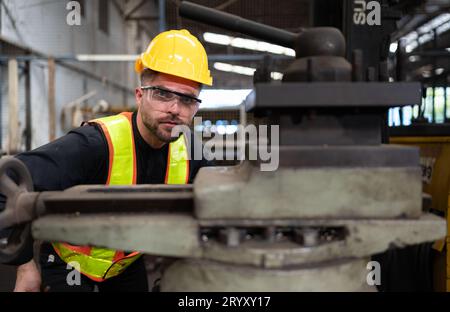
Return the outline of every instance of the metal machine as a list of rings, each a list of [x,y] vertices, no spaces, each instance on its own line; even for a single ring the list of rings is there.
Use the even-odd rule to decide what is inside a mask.
[[[296,34],[263,25],[190,3],[184,2],[180,8],[181,15],[296,49],[296,58],[285,72],[282,83],[269,82],[262,73],[246,103],[246,109],[280,127],[279,147],[279,168],[274,171],[260,171],[261,160],[245,160],[239,166],[202,168],[192,186],[146,185],[120,187],[92,186],[78,186],[62,192],[32,192],[32,181],[26,169],[17,159],[0,160],[0,191],[7,196],[7,207],[0,215],[0,228],[15,227],[15,233],[0,246],[0,260],[5,262],[20,251],[30,228],[35,239],[84,245],[89,244],[125,250],[136,250],[155,255],[178,258],[164,273],[161,282],[161,291],[369,291],[377,289],[367,281],[369,256],[388,249],[440,239],[446,235],[446,220],[422,212],[422,184],[418,149],[413,147],[382,145],[382,132],[388,107],[419,104],[421,97],[420,83],[389,83],[380,81],[370,70],[367,75],[362,65],[362,52],[354,51],[352,64],[345,59],[345,40],[339,30],[332,28],[312,28]],[[16,183],[6,175],[6,171],[15,172]],[[258,147],[248,144],[247,153]]]

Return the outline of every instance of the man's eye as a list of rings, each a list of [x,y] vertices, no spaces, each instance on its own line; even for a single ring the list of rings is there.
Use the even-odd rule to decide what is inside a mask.
[[[191,105],[195,104],[196,101],[194,99],[187,97],[181,97],[181,101],[182,103],[187,105]]]
[[[167,91],[163,90],[155,90],[157,93],[156,94],[161,97],[166,98],[171,98],[171,94]]]

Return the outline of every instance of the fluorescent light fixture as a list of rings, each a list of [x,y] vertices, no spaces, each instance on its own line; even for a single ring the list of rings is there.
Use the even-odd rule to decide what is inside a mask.
[[[402,38],[406,43],[410,43],[411,41],[415,41],[417,40],[419,36],[417,32],[415,31],[414,31],[410,32],[410,33],[403,37]]]
[[[401,42],[405,45],[405,49],[407,53],[410,53],[420,45],[422,45],[432,40],[434,36],[433,31],[436,30],[436,34],[439,35],[449,30],[450,30],[450,13],[445,13],[439,15],[423,25],[416,30],[418,31],[413,31],[401,38]]]
[[[437,34],[439,35],[445,32],[450,29],[450,21],[440,26],[436,29]]]
[[[442,74],[444,72],[444,68],[438,68],[435,70],[435,74],[438,75]]]
[[[395,53],[396,52],[398,48],[398,43],[396,42],[394,42],[390,44],[390,51],[391,53]]]
[[[425,78],[430,78],[431,76],[431,71],[427,70],[422,72],[422,76]]]
[[[78,61],[127,61],[127,62],[131,61],[135,61],[139,56],[140,55],[136,55],[122,54],[124,55],[116,54],[79,54],[75,56]]]
[[[426,43],[432,40],[434,36],[430,33],[427,33],[425,34],[421,36],[420,36],[418,40],[421,45]]]
[[[410,56],[409,56],[408,60],[410,61],[408,62],[416,62],[420,60],[420,56],[414,55]]]
[[[235,73],[249,76],[253,76],[253,75],[256,70],[255,68],[241,66],[228,64],[227,63],[215,62],[213,66],[216,69],[220,71],[231,72]]]
[[[236,89],[232,90],[222,89],[205,89],[200,92],[199,98],[203,101],[202,102],[199,109],[210,108],[229,107],[238,106],[244,101],[247,96],[252,90],[250,89]]]
[[[232,38],[230,36],[213,33],[207,32],[203,35],[204,40],[207,42],[223,45],[231,45]]]
[[[235,73],[249,76],[253,76],[253,75],[256,70],[255,68],[229,64],[228,63],[214,62],[213,67],[217,70],[227,72]],[[271,78],[275,80],[280,80],[283,78],[283,74],[279,72],[271,72]]]
[[[271,72],[271,78],[275,80],[282,80],[283,76],[283,74],[279,72]]]
[[[277,45],[265,42],[248,39],[237,37],[233,37],[225,35],[215,33],[205,32],[203,35],[204,40],[210,43],[229,46],[251,50],[291,56],[295,57],[295,51],[292,49]]]
[[[420,27],[418,29],[420,33],[427,33],[437,28],[446,23],[450,22],[450,13],[443,13],[445,14],[441,14],[431,20]]]
[[[418,43],[416,42],[412,42],[411,44],[407,45],[406,44],[405,51],[408,53],[412,52],[414,49],[418,47]]]

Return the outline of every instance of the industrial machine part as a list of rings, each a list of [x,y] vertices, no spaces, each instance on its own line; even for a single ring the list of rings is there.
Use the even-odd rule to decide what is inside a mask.
[[[417,123],[407,127],[394,127],[390,128],[390,142],[393,144],[399,144],[407,146],[416,146],[420,148],[420,162],[422,170],[423,191],[430,195],[430,209],[435,213],[446,218],[448,226],[450,217],[448,210],[449,204],[450,178],[450,169],[449,165],[450,157],[450,128],[448,124],[423,124]],[[439,291],[450,291],[450,273],[447,269],[450,259],[447,254],[450,247],[448,236],[434,243],[433,248],[437,251],[434,260],[434,276],[433,280],[435,289]]]
[[[393,248],[440,239],[446,235],[445,220],[422,212],[421,180],[418,149],[411,147],[381,145],[385,114],[390,106],[415,105],[420,102],[421,90],[419,83],[381,83],[372,71],[363,69],[361,51],[354,51],[352,64],[344,58],[345,44],[342,34],[334,28],[309,29],[297,34],[277,30],[221,12],[185,2],[180,5],[181,15],[296,48],[296,58],[285,72],[282,83],[259,82],[246,102],[246,109],[266,118],[270,125],[280,125],[279,146],[272,146],[279,154],[279,168],[274,171],[260,171],[261,160],[247,160],[235,167],[219,167],[201,168],[193,186],[169,186],[165,185],[117,187],[111,186],[79,186],[60,192],[34,193],[19,187],[11,187],[12,180],[5,175],[0,176],[0,191],[8,190],[8,208],[0,216],[0,229],[33,220],[33,236],[38,239],[53,241],[66,241],[73,244],[90,244],[126,250],[136,250],[151,254],[181,258],[165,271],[161,283],[162,291],[361,291],[376,290],[367,281],[367,266],[371,255]],[[0,172],[9,166],[11,160],[0,161]],[[11,242],[7,241],[0,250],[0,260],[4,259],[4,251]],[[258,147],[249,143],[248,152]],[[8,211],[17,217],[7,219]]]

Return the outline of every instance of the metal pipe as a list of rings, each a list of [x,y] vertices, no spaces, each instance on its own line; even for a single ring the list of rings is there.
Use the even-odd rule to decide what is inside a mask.
[[[165,8],[166,6],[166,1],[164,0],[159,0],[159,32],[162,32],[166,30],[166,20],[165,16],[166,12]]]
[[[259,23],[231,14],[223,12],[186,1],[183,1],[179,8],[179,16],[188,18],[211,25],[223,28],[229,30],[252,36],[260,39],[287,47],[294,48],[294,47],[298,34]]]
[[[100,54],[84,55],[72,55],[58,56],[52,57],[57,61],[89,62],[134,62],[139,55],[104,55]],[[259,61],[264,58],[264,54],[212,54],[208,56],[208,61]],[[16,56],[17,61],[22,62],[37,60],[45,60],[45,61],[49,58],[45,56],[33,55],[25,55],[21,56]],[[294,58],[291,56],[283,55],[271,55],[270,57],[275,60],[290,60]],[[0,55],[0,61],[8,61],[11,56],[5,55]]]
[[[27,151],[31,150],[32,136],[32,118],[31,113],[32,115],[31,104],[31,68],[30,61],[26,61],[28,62],[25,62],[25,112],[26,110],[25,117],[26,121],[25,122],[25,145],[26,151]]]
[[[3,151],[2,149],[3,145],[2,138],[3,138],[2,123],[3,104],[2,100],[3,92],[3,78],[4,80],[3,74],[3,70],[4,66],[0,66],[0,150],[3,155]]]

